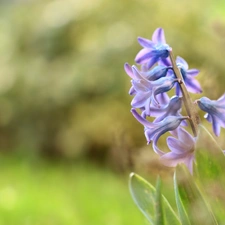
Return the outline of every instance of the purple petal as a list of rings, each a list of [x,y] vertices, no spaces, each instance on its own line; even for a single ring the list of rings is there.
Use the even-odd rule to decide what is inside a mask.
[[[212,119],[210,114],[206,113],[204,116],[204,118],[206,118],[208,122],[212,123]]]
[[[133,65],[132,68],[132,72],[134,77],[134,81],[136,79],[144,79],[142,75],[140,73],[137,67]]]
[[[169,57],[165,58],[160,58],[159,63],[159,65],[162,65],[167,66],[167,67],[172,65],[171,61]]]
[[[136,91],[133,86],[132,86],[129,91],[129,95],[133,95],[136,94]]]
[[[142,80],[132,80],[132,84],[134,88],[137,92],[149,92],[151,89],[151,85],[148,81]]]
[[[221,104],[225,104],[225,94],[224,94],[216,101],[219,102]]]
[[[161,162],[165,165],[169,167],[176,167],[179,163],[183,163],[184,159],[183,161],[183,156],[182,154],[178,155],[172,152],[168,152],[170,153],[167,153],[160,157]]]
[[[157,62],[159,59],[159,57],[154,57],[150,58],[148,62],[147,67],[149,70],[156,62],[157,64]]]
[[[178,155],[172,152],[169,152],[162,156],[161,157],[160,159],[164,165],[171,167],[174,167],[178,165],[176,164],[184,163],[188,168],[191,174],[193,174],[193,168],[194,154],[184,154]]]
[[[141,46],[145,48],[149,48],[153,49],[155,45],[156,44],[151,41],[147,39],[140,37],[138,37],[138,41]]]
[[[178,133],[179,127],[176,129],[169,132],[173,135],[173,136],[178,137]],[[183,121],[182,120],[182,122],[183,122]]]
[[[147,127],[151,128],[155,128],[155,125],[147,120],[140,116],[135,109],[131,109],[131,112],[136,119],[142,124]]]
[[[124,64],[124,69],[127,74],[133,79],[135,79],[135,77],[133,73],[132,67],[127,63]]]
[[[169,136],[167,139],[167,144],[170,150],[173,152],[177,154],[182,154],[186,151],[188,150],[183,148],[187,147],[185,146],[184,146],[182,142],[177,139],[173,137]]]
[[[150,97],[148,91],[147,93],[145,92],[140,92],[142,93],[138,93],[136,94],[131,102],[131,106],[135,108],[140,108],[144,107],[146,103],[145,103],[148,98]]]
[[[142,64],[141,67],[141,71],[143,72],[147,72],[148,71],[147,64]]]
[[[157,28],[154,32],[152,36],[152,41],[155,43],[166,44],[166,42],[164,34],[164,30],[161,28]]]
[[[136,55],[135,62],[139,64],[146,63],[150,60],[153,55],[153,52],[148,49],[144,48],[145,49],[140,50],[138,54]]]
[[[197,80],[193,79],[186,79],[185,83],[187,87],[187,90],[192,93],[201,93],[202,91],[200,84]]]
[[[199,70],[195,69],[189,69],[191,70],[187,70],[186,73],[187,75],[191,76],[195,76],[199,74]]]
[[[168,104],[170,99],[167,93],[165,92],[161,93],[157,96],[158,102],[159,100],[160,105],[164,105]]]
[[[217,137],[218,136],[220,135],[220,125],[216,118],[213,116],[211,116],[212,120],[212,124],[214,133]]]
[[[145,112],[146,116],[150,116],[150,110],[151,98],[148,98],[145,103]]]
[[[178,138],[181,142],[182,140],[183,145],[185,145],[187,149],[190,149],[194,147],[195,142],[193,137],[184,129],[180,128],[178,131]]]
[[[177,55],[176,62],[177,64],[181,64],[184,69],[187,70],[188,70],[188,64],[187,63],[182,57],[178,56]]]

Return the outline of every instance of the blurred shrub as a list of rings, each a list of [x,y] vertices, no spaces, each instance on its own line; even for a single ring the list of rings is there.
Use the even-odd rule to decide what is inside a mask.
[[[136,41],[136,36],[142,36],[148,38],[154,29],[161,26],[165,29],[167,39],[173,48],[175,54],[183,56],[190,63],[190,67],[200,68],[202,72],[200,77],[206,96],[211,90],[212,84],[217,87],[210,95],[216,98],[223,92],[223,88],[225,66],[223,62],[224,46],[223,36],[225,28],[224,14],[219,10],[225,7],[223,1],[215,6],[214,1],[201,1],[192,5],[189,1],[177,1],[173,0],[166,2],[139,0],[124,1],[82,0],[38,0],[36,1],[15,1],[1,6],[0,29],[0,66],[0,146],[2,150],[15,150],[36,155],[46,155],[73,158],[88,157],[100,159],[104,162],[109,156],[113,156],[118,164],[123,157],[128,157],[128,150],[144,145],[145,141],[140,127],[130,114],[130,98],[127,94],[130,84],[128,78],[123,70],[123,65],[126,61],[132,64],[136,53],[140,48]],[[204,2],[204,10],[201,9]]]

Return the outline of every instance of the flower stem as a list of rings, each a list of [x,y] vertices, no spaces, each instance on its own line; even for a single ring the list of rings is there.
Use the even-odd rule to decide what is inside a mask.
[[[190,118],[190,123],[194,136],[196,137],[198,133],[198,126],[200,123],[200,119],[198,113],[197,114],[196,104],[192,101],[183,79],[183,78],[176,64],[176,62],[173,55],[172,51],[173,50],[169,51],[169,56],[172,63],[173,68],[175,76],[176,76],[179,81],[178,83],[180,87],[184,104],[187,114]]]

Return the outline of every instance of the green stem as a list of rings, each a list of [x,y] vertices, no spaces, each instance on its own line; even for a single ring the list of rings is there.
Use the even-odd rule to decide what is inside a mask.
[[[170,59],[172,63],[172,65],[174,72],[175,75],[179,81],[179,83],[178,81],[182,93],[183,103],[184,101],[184,106],[186,110],[187,114],[190,118],[190,123],[194,136],[196,137],[198,133],[198,124],[200,123],[200,119],[198,113],[197,114],[196,104],[192,101],[183,79],[182,75],[181,75],[180,71],[177,66],[172,51],[170,51],[169,54]]]

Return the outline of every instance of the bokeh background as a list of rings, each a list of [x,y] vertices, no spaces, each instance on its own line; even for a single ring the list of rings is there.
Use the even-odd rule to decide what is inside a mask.
[[[150,146],[146,147],[146,141],[143,134],[143,127],[135,121],[130,112],[130,104],[131,98],[128,94],[130,80],[123,68],[125,61],[133,65],[135,56],[141,47],[136,42],[138,35],[150,39],[155,28],[164,27],[167,41],[173,48],[174,54],[184,57],[192,68],[199,68],[201,72],[198,78],[202,85],[204,94],[214,100],[224,93],[225,71],[225,2],[221,0],[200,0],[196,1],[184,0],[179,1],[173,0],[164,1],[160,0],[7,0],[0,0],[0,224],[75,224],[79,225],[98,224],[128,225],[144,223],[144,219],[134,205],[129,195],[127,184],[129,171],[138,171],[149,175],[149,179],[154,179],[158,173],[171,179],[171,170],[160,165]]]

